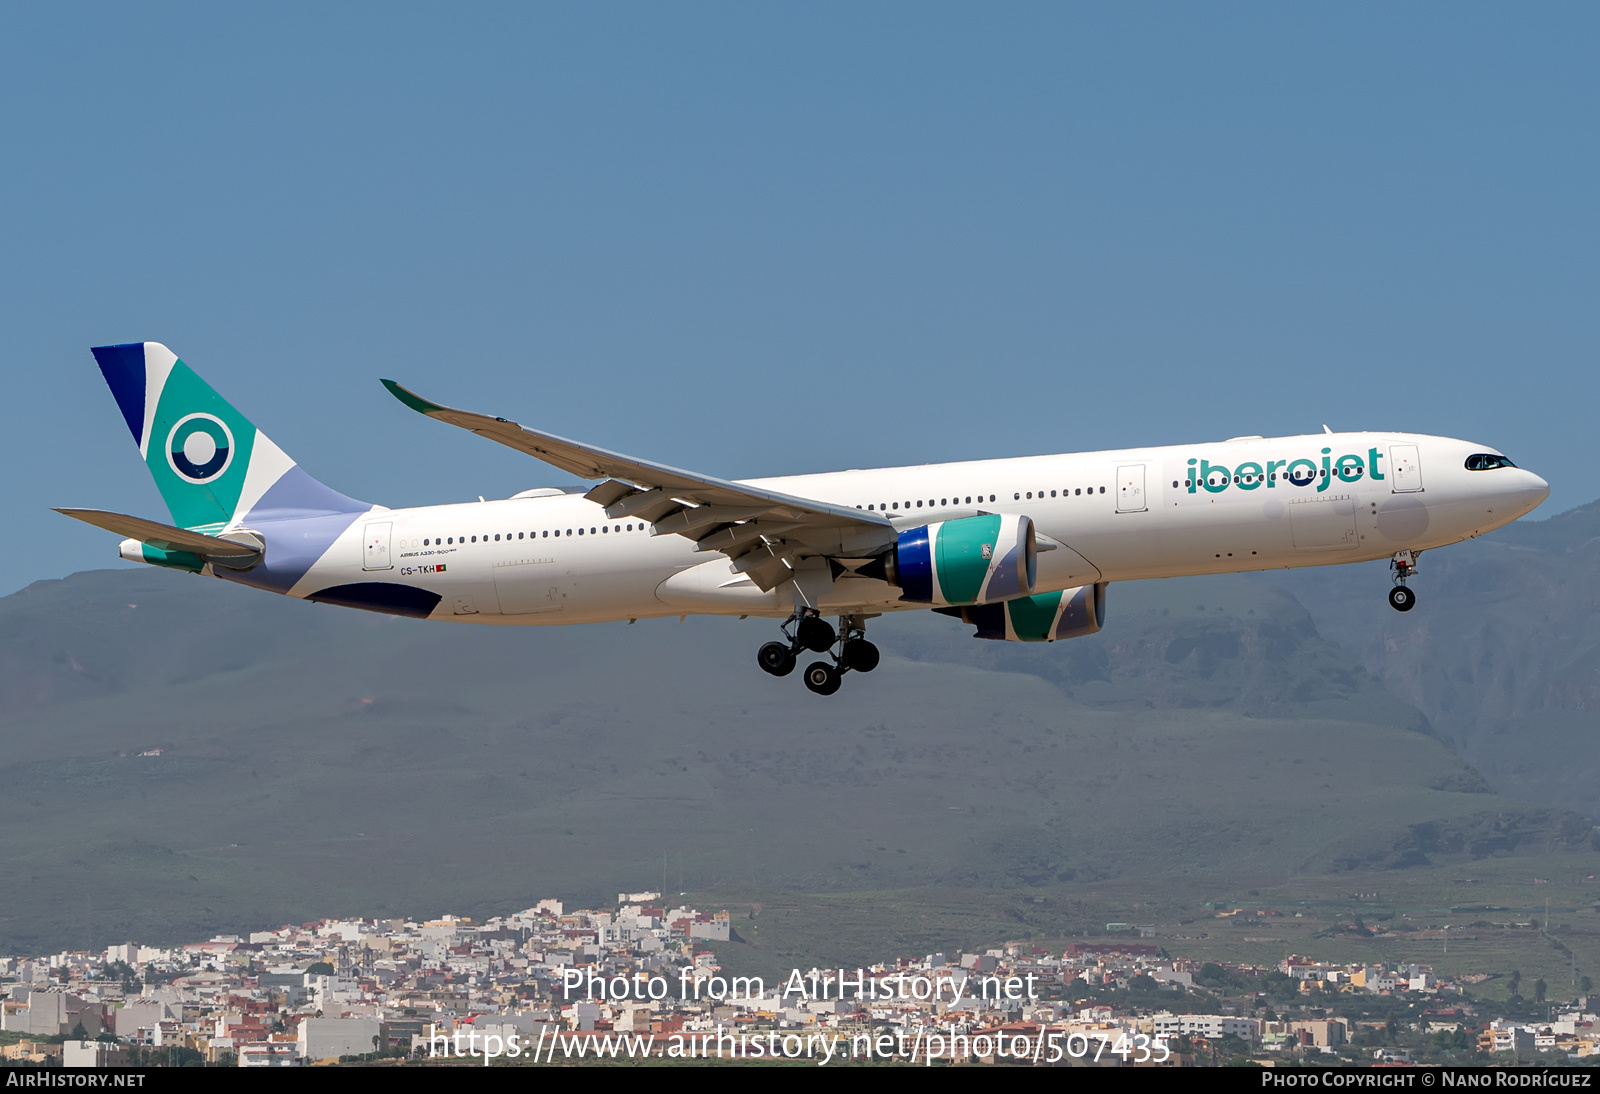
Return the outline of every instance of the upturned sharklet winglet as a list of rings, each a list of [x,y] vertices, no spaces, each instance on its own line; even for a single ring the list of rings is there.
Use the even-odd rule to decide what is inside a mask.
[[[426,415],[436,411],[442,411],[448,409],[424,399],[408,389],[394,381],[389,379],[381,379],[381,383],[400,401],[409,408]]]
[[[133,516],[92,509],[54,508],[56,512],[169,552],[186,552],[202,556],[235,559],[260,555],[259,547],[197,532],[173,527]]]

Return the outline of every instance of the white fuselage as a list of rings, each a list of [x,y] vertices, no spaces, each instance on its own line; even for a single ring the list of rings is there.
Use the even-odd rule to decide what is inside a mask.
[[[1398,433],[1341,433],[867,470],[756,480],[751,484],[801,497],[883,512],[900,530],[982,512],[1026,515],[1035,523],[1040,545],[1035,593],[1101,582],[1348,563],[1445,546],[1499,527],[1529,512],[1549,494],[1544,479],[1516,467],[1466,470],[1467,456],[1494,450],[1454,439]],[[855,575],[819,576],[763,593],[718,553],[697,553],[691,540],[658,534],[636,519],[608,520],[601,507],[573,493],[482,502],[375,511],[356,521],[289,592],[303,597],[330,586],[377,581],[411,585],[442,597],[430,617],[499,624],[562,624],[687,614],[788,616],[803,585],[807,602],[829,614],[868,614],[922,607],[901,601],[898,587]]]

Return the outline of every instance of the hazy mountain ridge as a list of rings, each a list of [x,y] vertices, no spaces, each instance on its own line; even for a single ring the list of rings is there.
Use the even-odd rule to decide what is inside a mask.
[[[1053,682],[1075,701],[1107,710],[1176,709],[1217,709],[1251,717],[1316,716],[1365,719],[1431,733],[1420,711],[1393,696],[1353,658],[1319,634],[1310,614],[1291,594],[1260,581],[1259,574],[1118,584],[1108,591],[1108,623],[1100,635],[1063,643],[1029,644],[967,641],[968,628],[896,638],[896,649],[929,659],[968,662],[997,670],[1031,673]]]
[[[1307,605],[1324,633],[1355,655],[1393,694],[1421,710],[1438,731],[1500,791],[1600,818],[1600,627],[1600,501],[1540,522],[1521,521],[1483,538],[1425,554],[1412,585],[1419,593],[1418,607],[1409,614],[1394,613],[1381,601],[1385,578],[1375,565],[1291,572],[1275,579]]]
[[[507,629],[429,624],[285,600],[202,578],[143,570],[94,572],[34,585],[0,603],[0,818],[9,833],[2,868],[20,881],[0,910],[0,949],[182,936],[326,914],[500,909],[540,893],[593,899],[667,875],[699,889],[728,884],[826,890],[943,885],[985,890],[1081,884],[1098,878],[1264,876],[1566,845],[1584,825],[1563,811],[1490,793],[1476,773],[1427,732],[1427,721],[1313,625],[1312,615],[1269,575],[1116,585],[1106,632],[1088,639],[1040,646],[973,641],[969,626],[923,613],[871,623],[886,663],[827,701],[756,670],[754,648],[774,630],[770,622],[699,619],[581,627]]]

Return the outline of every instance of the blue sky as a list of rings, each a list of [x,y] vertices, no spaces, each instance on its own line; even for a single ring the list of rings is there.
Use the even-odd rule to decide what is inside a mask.
[[[12,5],[0,10],[1,361],[10,394],[0,412],[10,544],[33,547],[0,588],[116,563],[114,538],[48,512],[56,504],[165,516],[87,347],[142,339],[165,341],[314,474],[348,494],[393,506],[458,500],[571,481],[531,460],[405,411],[376,382],[388,375],[431,397],[716,475],[741,476],[1338,429],[1403,429],[1473,438],[1499,447],[1552,482],[1546,516],[1600,494],[1582,475],[1600,380],[1600,204],[1596,197],[1600,8],[1589,5],[807,5]]]

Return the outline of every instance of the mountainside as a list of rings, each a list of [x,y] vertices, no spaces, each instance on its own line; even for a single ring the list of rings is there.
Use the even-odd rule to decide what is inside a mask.
[[[1388,580],[1378,565],[1298,571],[1278,576],[1277,585],[1294,593],[1312,612],[1322,633],[1345,648],[1395,696],[1417,707],[1497,791],[1571,809],[1600,821],[1600,501],[1540,522],[1521,521],[1482,539],[1424,554],[1412,587],[1419,592],[1418,608],[1407,614],[1394,613],[1381,599]]]
[[[172,939],[328,914],[483,912],[557,893],[580,902],[636,887],[758,885],[803,889],[1071,887],[1106,878],[1268,876],[1590,845],[1589,825],[1532,792],[1498,795],[1436,735],[1438,726],[1333,641],[1274,575],[1114,586],[1105,634],[1044,647],[973,641],[968,626],[926,613],[872,622],[885,664],[827,700],[758,672],[753,653],[773,625],[717,619],[518,629],[429,624],[295,602],[197,577],[145,570],[92,572],[34,585],[0,601],[0,872],[14,881],[0,904],[0,951]],[[1427,585],[1414,624],[1448,597]],[[1383,610],[1381,582],[1364,591]]]

